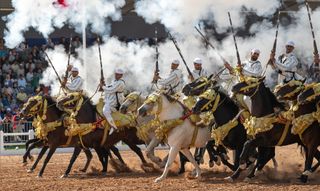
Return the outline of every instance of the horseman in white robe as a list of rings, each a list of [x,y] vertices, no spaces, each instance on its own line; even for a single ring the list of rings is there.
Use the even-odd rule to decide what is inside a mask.
[[[295,45],[293,41],[288,41],[286,44],[286,53],[285,53],[281,55],[276,59],[275,58],[275,53],[271,53],[270,58],[273,62],[273,68],[278,71],[279,75],[278,78],[278,82],[279,84],[284,82],[285,81],[289,81],[293,79],[300,80],[302,80],[302,78],[299,74],[295,73],[297,72],[298,60],[296,56],[294,55],[293,51],[295,47]]]
[[[200,58],[195,58],[193,62],[194,66],[194,71],[193,69],[192,73],[194,80],[195,80],[203,76],[208,77],[208,73],[204,68],[203,70],[202,63],[202,59]],[[191,79],[191,76],[189,76],[189,79]]]
[[[182,88],[183,82],[182,77],[182,71],[179,69],[178,68],[180,63],[179,60],[174,60],[171,64],[171,71],[169,75],[169,76],[163,79],[158,75],[155,75],[154,77],[154,81],[158,81],[157,82],[162,88],[170,91],[170,93],[174,94],[180,92]]]
[[[64,87],[69,93],[72,92],[82,92],[83,90],[82,88],[83,84],[83,80],[79,75],[79,69],[76,67],[72,67],[71,71],[71,75],[68,78],[68,79],[63,82],[62,83],[62,87]]]
[[[252,49],[250,58],[242,63],[242,73],[244,76],[257,77],[261,77],[262,75],[262,67],[261,63],[258,59],[260,54],[260,50],[258,49]]]
[[[107,85],[106,86],[104,82],[101,82],[101,86],[104,91],[105,97],[103,111],[103,113],[111,127],[110,130],[109,134],[111,134],[117,127],[113,119],[111,114],[119,109],[120,106],[123,102],[125,98],[123,93],[126,87],[125,82],[122,78],[124,73],[125,72],[121,69],[116,69],[115,74],[115,79],[111,84]]]
[[[241,71],[242,75],[250,77],[262,77],[262,67],[261,63],[258,59],[260,54],[260,50],[255,48],[251,50],[250,58],[242,63],[241,66]],[[251,105],[251,101],[249,97],[245,96],[244,95],[242,100],[242,96],[238,98],[237,99],[243,107],[250,111]],[[226,68],[231,72],[229,73],[234,73],[234,68],[230,66],[231,65],[227,63],[225,64]],[[244,104],[243,102],[244,100]]]

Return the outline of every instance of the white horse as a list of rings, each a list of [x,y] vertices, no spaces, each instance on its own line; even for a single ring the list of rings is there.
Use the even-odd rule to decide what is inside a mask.
[[[147,146],[146,151],[146,155],[149,159],[160,167],[162,168],[164,167],[164,163],[162,163],[162,159],[154,155],[155,146],[156,148],[161,142],[161,140],[157,139],[154,132],[155,131],[157,127],[150,127],[152,128],[148,129],[146,140],[144,140]],[[135,113],[145,100],[145,99],[141,94],[141,93],[135,91],[135,92],[130,93],[125,99],[120,108],[120,112],[125,114],[128,113]],[[149,115],[151,116],[139,117],[138,115],[137,121],[139,125],[141,124],[145,124],[149,122],[154,119],[154,115]]]
[[[201,170],[199,166],[193,157],[189,149],[191,147],[205,147],[207,142],[210,140],[210,132],[208,128],[198,128],[192,124],[190,120],[186,117],[181,124],[170,130],[167,136],[167,142],[170,147],[169,155],[165,167],[163,174],[154,181],[159,182],[166,178],[168,172],[171,165],[175,159],[180,150],[194,166],[196,171],[196,178],[201,178]],[[170,97],[163,93],[154,93],[149,95],[147,99],[142,106],[138,110],[140,116],[152,115],[156,115],[161,122],[168,120],[181,119],[185,116],[185,109],[182,104],[177,101],[172,101]]]

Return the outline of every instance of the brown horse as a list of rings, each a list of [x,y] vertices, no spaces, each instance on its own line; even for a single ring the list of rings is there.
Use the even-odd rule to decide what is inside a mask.
[[[49,152],[40,171],[39,172],[38,177],[42,176],[46,166],[56,149],[64,145],[76,147],[73,156],[71,160],[73,160],[75,155],[77,155],[80,153],[82,145],[78,143],[80,141],[78,137],[71,137],[70,143],[66,144],[68,141],[69,137],[65,136],[65,132],[66,128],[62,125],[61,121],[61,117],[63,112],[59,110],[56,106],[56,102],[52,98],[48,96],[36,95],[38,96],[31,97],[21,110],[20,116],[25,117],[29,117],[33,116],[37,117],[41,117],[42,123],[46,124],[53,123],[57,123],[51,131],[47,132],[45,139],[45,145],[41,151],[37,160],[29,171],[33,171],[37,164],[48,148],[49,148]],[[103,165],[103,172],[106,172],[107,162],[104,158],[105,154],[101,148],[99,144],[92,144],[92,146],[96,151],[100,160]],[[98,132],[104,130],[97,130],[83,137],[83,143],[89,145],[90,142],[93,142],[95,134]],[[64,177],[69,174],[70,170],[66,170]],[[41,144],[41,142],[36,142],[37,144]]]
[[[142,162],[142,164],[146,166],[151,166],[145,159],[140,148],[136,145],[141,145],[145,143],[136,136],[137,129],[133,126],[136,124],[130,124],[129,127],[125,127],[120,130],[114,132],[110,135],[107,134],[106,140],[102,146],[107,149],[113,146],[120,141],[121,141],[128,145],[130,149],[134,151],[139,157]],[[87,121],[82,120],[89,115],[96,115],[97,112],[95,106],[93,106],[88,98],[83,96],[83,102],[81,108],[80,108],[76,117],[78,123],[87,123]],[[57,107],[63,110],[74,110],[78,103],[79,99],[81,99],[78,94],[69,94],[63,98],[58,101]],[[102,140],[106,134],[101,129],[97,129],[97,130],[91,133],[95,133],[91,141],[95,140],[96,144],[100,145]],[[69,165],[70,169],[72,166],[74,161],[71,161]],[[85,142],[84,145],[88,145]]]

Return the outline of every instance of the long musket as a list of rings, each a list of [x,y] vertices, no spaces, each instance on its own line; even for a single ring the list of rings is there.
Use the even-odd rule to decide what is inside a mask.
[[[201,29],[198,29],[195,25],[194,27],[206,43],[207,44],[213,49],[214,49],[220,58],[224,63],[228,63],[227,62],[217,50],[210,42],[209,39],[206,38],[204,34],[199,30]]]
[[[69,48],[68,53],[68,57],[67,68],[65,72],[65,77],[63,78],[67,79],[69,74],[68,67],[69,69],[70,61],[71,54],[72,42],[72,34],[70,37]]]
[[[100,74],[101,72],[100,76],[101,74],[100,80],[103,81],[104,81],[104,76],[102,62],[101,52],[100,45],[100,39],[98,36],[97,40],[98,44],[99,57],[100,63]]]
[[[276,53],[277,41],[279,28],[280,22],[280,11],[278,11],[277,21],[276,30],[275,39],[273,45],[273,49],[272,47],[271,53],[275,53],[274,54]],[[267,65],[272,64],[273,60],[272,62],[272,59],[269,59]]]
[[[47,53],[44,51],[45,56],[47,57],[48,61],[53,69],[56,75],[57,76],[60,83],[62,86],[62,81],[55,68]]]
[[[158,32],[156,27],[155,30],[155,44],[156,56],[155,71],[154,75],[157,76],[158,76],[160,71],[159,68],[159,64],[158,60],[159,56],[158,45]],[[155,83],[156,85],[157,81],[158,80],[153,81],[153,83]]]
[[[316,40],[313,26],[311,18],[310,9],[308,2],[305,0],[305,4],[308,12],[308,16],[311,30],[313,39],[314,55],[318,54],[318,50]],[[312,69],[314,63],[313,63],[310,68]],[[315,65],[318,66],[318,64]]]
[[[171,39],[175,46],[185,66],[189,75],[190,77],[191,75],[191,79],[193,82],[194,78],[193,75],[188,66],[184,58],[178,45],[177,42],[170,33],[168,30],[168,32],[169,38]]]
[[[232,22],[230,12],[228,12],[228,15],[231,29],[232,33],[235,46],[236,50],[237,60],[237,64],[240,70],[241,71],[241,61],[238,49],[237,42],[236,40],[234,31]],[[240,71],[240,75],[242,75],[242,74]]]

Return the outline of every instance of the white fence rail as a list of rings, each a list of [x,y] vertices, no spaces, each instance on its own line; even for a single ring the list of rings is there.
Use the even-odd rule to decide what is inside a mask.
[[[0,128],[0,156],[3,155],[20,155],[25,153],[25,149],[24,147],[20,147],[18,146],[24,145],[29,140],[34,138],[35,136],[34,129],[33,131],[31,122],[26,122],[28,123],[20,124],[21,125],[19,131],[21,132],[15,132],[18,130],[12,128],[12,124],[2,124],[2,128]],[[127,150],[130,148],[126,145],[125,145],[121,142],[120,142],[116,145],[119,150]],[[59,152],[73,152],[73,148],[60,148],[56,151]],[[39,153],[40,149],[34,149],[33,153]],[[161,146],[160,149],[166,149],[169,147],[165,146]],[[139,146],[140,148],[145,149],[145,146]]]

